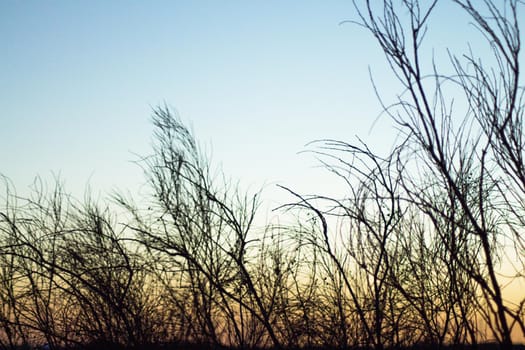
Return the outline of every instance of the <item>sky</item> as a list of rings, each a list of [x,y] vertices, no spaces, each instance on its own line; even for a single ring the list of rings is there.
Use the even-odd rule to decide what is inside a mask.
[[[379,116],[381,111],[370,80],[370,71],[384,96],[394,96],[399,90],[377,45],[369,34],[357,25],[343,22],[357,18],[350,1],[278,1],[272,0],[226,1],[25,1],[1,0],[0,5],[0,173],[11,179],[19,193],[25,193],[37,175],[52,182],[53,176],[59,175],[69,192],[81,196],[86,186],[102,196],[117,188],[139,193],[145,184],[144,174],[135,161],[151,152],[152,131],[151,114],[154,107],[168,105],[191,128],[215,165],[222,167],[224,173],[249,190],[265,189],[265,197],[275,206],[290,198],[274,185],[281,184],[303,193],[321,193],[330,188],[333,179],[307,151],[310,140],[335,139],[353,142],[359,137],[381,151],[389,150],[397,134],[388,119]],[[464,49],[475,31],[446,5],[439,5],[430,26],[428,52],[444,58],[448,47]]]
[[[269,209],[293,200],[275,184],[287,186],[300,193],[325,193],[333,190],[334,177],[320,166],[307,143],[321,139],[336,139],[354,143],[357,136],[381,152],[389,151],[397,134],[389,120],[380,116],[381,109],[371,84],[370,73],[385,100],[393,99],[400,90],[371,34],[354,24],[341,22],[358,19],[350,0],[273,0],[216,0],[131,1],[0,0],[0,173],[9,178],[19,194],[27,194],[36,175],[52,184],[54,176],[60,176],[69,192],[81,198],[88,184],[95,196],[104,196],[117,188],[137,194],[145,189],[145,177],[136,160],[151,153],[152,132],[151,117],[153,108],[166,105],[178,113],[183,121],[193,129],[197,139],[210,155],[212,162],[244,188],[253,191],[264,188],[263,197]],[[424,53],[430,65],[432,57],[446,66],[448,48],[453,52],[465,52],[468,42],[476,49],[481,35],[450,1],[440,1],[431,20]]]

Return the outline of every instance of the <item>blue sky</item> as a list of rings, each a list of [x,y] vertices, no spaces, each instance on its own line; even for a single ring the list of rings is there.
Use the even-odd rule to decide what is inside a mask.
[[[4,1],[0,3],[0,162],[0,172],[12,179],[19,192],[24,192],[37,174],[49,180],[53,172],[61,175],[69,190],[80,196],[87,184],[102,194],[117,186],[135,192],[144,182],[142,171],[133,161],[150,152],[151,131],[150,118],[153,106],[166,104],[179,112],[182,119],[192,126],[198,139],[210,152],[214,163],[222,166],[225,173],[250,188],[280,183],[304,192],[322,192],[333,179],[320,168],[312,155],[298,154],[310,140],[332,138],[353,141],[357,135],[381,150],[388,150],[396,134],[385,118],[374,123],[380,111],[369,77],[369,66],[385,95],[394,96],[396,88],[382,54],[369,34],[355,25],[339,23],[356,17],[350,1],[41,1]],[[474,29],[459,31],[449,4],[438,9],[429,34],[429,52],[444,56],[446,47],[464,48]],[[274,198],[276,191],[270,190],[268,196]]]
[[[368,71],[369,67],[383,95],[388,101],[399,92],[382,54],[369,34],[357,26],[339,22],[357,18],[349,0],[300,0],[133,1],[0,0],[0,173],[11,178],[19,194],[26,194],[35,176],[39,175],[52,184],[52,173],[60,174],[68,191],[81,198],[88,183],[96,195],[103,196],[116,187],[138,193],[145,181],[141,169],[132,161],[150,153],[152,107],[166,104],[177,110],[183,120],[192,126],[199,141],[211,153],[213,162],[244,187],[255,190],[266,184],[263,196],[269,209],[290,200],[289,196],[274,185],[283,184],[301,193],[323,193],[336,190],[333,176],[321,169],[312,154],[300,153],[309,141],[326,138],[354,141],[357,135],[379,151],[388,151],[396,135],[389,120],[377,117],[381,110],[373,91]],[[486,45],[479,43],[480,35],[450,1],[440,1],[430,25],[425,50],[428,65],[432,56],[446,67],[447,48],[460,53],[467,49],[467,41],[485,61],[489,56]]]

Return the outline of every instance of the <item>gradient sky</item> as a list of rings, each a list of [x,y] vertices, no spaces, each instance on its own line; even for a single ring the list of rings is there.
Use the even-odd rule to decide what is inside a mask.
[[[356,135],[380,150],[388,150],[396,134],[387,118],[376,120],[380,110],[370,82],[369,66],[385,97],[393,97],[397,90],[382,54],[370,35],[356,25],[339,22],[357,18],[350,1],[73,1],[19,1],[1,0],[0,7],[0,172],[12,179],[19,193],[26,191],[36,174],[51,180],[53,172],[60,175],[69,190],[80,196],[88,182],[97,194],[108,192],[115,186],[136,191],[144,181],[141,169],[132,161],[150,152],[151,130],[150,117],[153,106],[166,104],[177,110],[183,120],[192,126],[199,141],[209,150],[215,163],[222,165],[225,173],[250,188],[280,183],[304,192],[323,192],[333,179],[316,166],[317,162],[311,154],[298,154],[310,140],[328,138],[354,141]],[[429,33],[427,50],[439,59],[446,57],[445,48],[464,49],[477,33],[450,4],[438,5]],[[271,189],[267,197],[278,202],[279,193]]]
[[[396,134],[387,118],[377,118],[381,110],[370,83],[369,66],[383,95],[388,101],[399,92],[382,54],[371,36],[356,25],[339,23],[357,18],[349,0],[263,0],[83,1],[26,1],[0,0],[0,173],[10,178],[20,194],[25,194],[36,175],[52,182],[52,173],[60,174],[68,190],[81,197],[87,184],[101,197],[116,187],[137,193],[145,181],[141,169],[132,161],[150,153],[152,107],[165,104],[177,110],[183,120],[193,127],[197,138],[227,175],[239,180],[244,187],[256,190],[266,184],[265,198],[271,207],[291,199],[274,185],[280,183],[303,193],[323,193],[332,189],[333,177],[321,169],[312,154],[299,153],[312,140],[329,138],[352,141],[358,136],[380,151],[389,150]],[[432,54],[438,63],[446,62],[446,48],[459,53],[466,51],[468,42],[476,49],[486,50],[477,31],[450,1],[440,1],[431,20],[425,48],[426,64],[430,66]],[[489,52],[475,51],[486,60]]]

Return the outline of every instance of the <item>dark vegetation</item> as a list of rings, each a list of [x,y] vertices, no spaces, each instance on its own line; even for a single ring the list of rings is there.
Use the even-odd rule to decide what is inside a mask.
[[[9,180],[4,178],[0,222],[0,349],[15,349],[48,342],[51,348],[206,349],[234,348],[339,349],[512,349],[514,340],[525,336],[524,295],[509,296],[505,288],[511,282],[524,282],[525,222],[524,100],[520,76],[519,1],[452,1],[467,14],[488,42],[492,56],[480,59],[472,52],[459,56],[449,53],[453,74],[440,73],[438,66],[421,57],[424,33],[436,1],[363,2],[357,5],[359,24],[374,35],[404,91],[383,111],[396,123],[400,140],[388,155],[377,155],[369,145],[332,140],[318,141],[313,151],[329,171],[347,185],[339,198],[300,194],[289,188],[291,202],[276,209],[280,214],[295,218],[295,224],[254,227],[260,193],[246,194],[213,167],[187,128],[166,108],[155,109],[153,119],[155,130],[153,152],[141,160],[150,188],[149,197],[136,199],[117,193],[107,202],[72,199],[58,180],[52,188],[37,180],[29,197],[19,198]],[[502,263],[512,266],[512,276],[502,275]]]

